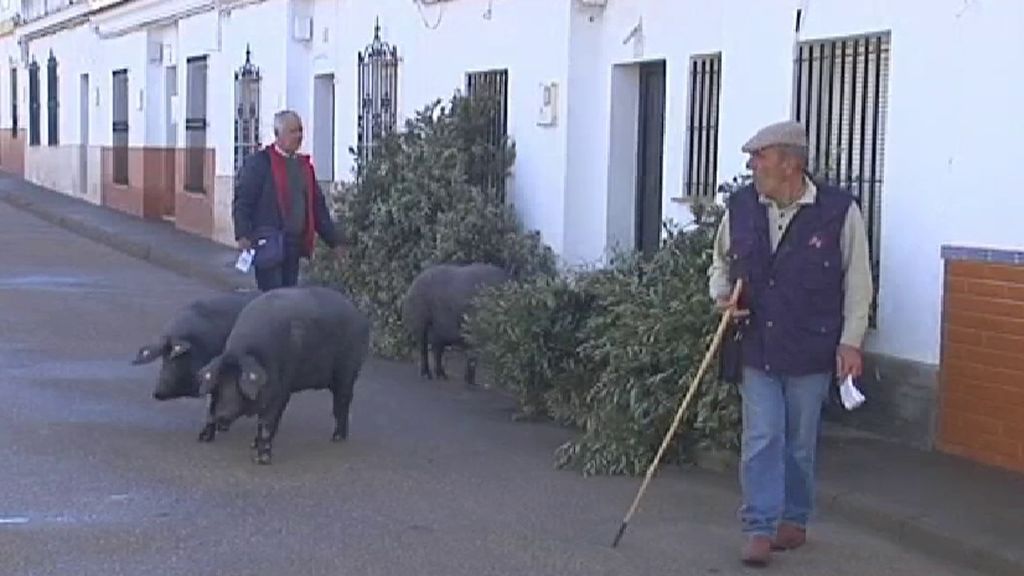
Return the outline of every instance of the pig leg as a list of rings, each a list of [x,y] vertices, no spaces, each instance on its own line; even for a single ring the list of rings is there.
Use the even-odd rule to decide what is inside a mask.
[[[429,331],[425,329],[422,334],[420,334],[421,377],[425,378],[429,380],[432,379],[432,375],[430,371],[428,359],[428,351]]]
[[[472,351],[468,351],[467,354],[465,376],[465,382],[467,387],[476,387],[475,375],[476,373],[477,359],[476,354]]]
[[[206,421],[198,437],[198,441],[203,442],[211,442],[214,440],[218,426],[215,424],[214,417],[214,413],[216,406],[216,400],[213,394],[208,395],[208,408]]]
[[[435,373],[438,379],[447,379],[448,377],[443,365],[443,357],[445,346],[446,345],[442,342],[436,340],[433,344],[433,352],[435,368]]]
[[[353,395],[352,391],[354,382],[354,377],[350,377],[336,387],[332,389],[333,399],[333,413],[336,423],[335,429],[331,438],[332,442],[337,442],[345,440],[348,434],[349,413],[350,405]]]
[[[272,441],[276,434],[284,410],[290,397],[286,394],[283,399],[274,401],[268,405],[266,410],[258,416],[256,437],[255,442],[256,454],[254,460],[257,464],[271,464]]]

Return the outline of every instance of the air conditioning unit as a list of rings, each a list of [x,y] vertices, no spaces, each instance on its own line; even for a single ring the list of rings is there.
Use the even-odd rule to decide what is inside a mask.
[[[607,6],[607,0],[578,0],[581,5],[588,7],[602,7],[602,8]]]

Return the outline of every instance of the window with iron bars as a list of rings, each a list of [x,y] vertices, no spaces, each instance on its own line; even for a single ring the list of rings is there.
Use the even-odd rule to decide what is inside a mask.
[[[493,190],[499,200],[504,201],[506,194],[506,175],[504,171],[506,148],[508,137],[507,121],[508,117],[508,69],[501,69],[466,73],[466,94],[471,99],[483,98],[489,100],[491,107],[491,116],[488,128],[487,139],[496,153],[485,158],[478,170],[479,174],[471,174],[478,184],[489,190]]]
[[[129,185],[129,155],[128,144],[129,140],[128,103],[128,71],[123,69],[112,72],[112,182],[119,185]]]
[[[57,60],[51,50],[48,60],[47,66],[48,124],[48,146],[55,146],[59,144],[59,98],[58,73]]]
[[[371,157],[375,143],[385,135],[394,132],[397,128],[398,50],[380,38],[380,26],[379,21],[375,24],[373,40],[365,49],[357,54],[358,70],[357,94],[358,110],[358,154],[364,162]]]
[[[186,133],[186,155],[184,188],[189,192],[206,193],[205,176],[206,136],[207,128],[207,56],[189,57],[186,62],[187,68],[186,117],[185,127]]]
[[[234,165],[236,175],[241,168],[248,156],[258,151],[260,144],[260,102],[261,74],[259,68],[253,65],[251,58],[251,50],[247,45],[245,62],[240,69],[235,72],[235,115],[234,138]]]
[[[40,143],[40,110],[41,106],[40,99],[40,91],[39,68],[38,63],[33,60],[29,66],[29,110],[30,114],[29,123],[29,146],[38,146]]]
[[[19,119],[18,108],[18,72],[16,67],[12,67],[10,70],[10,77],[11,113],[11,134],[12,138],[17,138],[19,126],[18,123]]]
[[[864,217],[869,242],[875,293],[871,314],[871,326],[876,328],[877,294],[879,285],[881,202],[883,184],[890,45],[890,32],[881,32],[855,36],[807,41],[799,43],[794,64],[794,88],[792,105],[794,118],[806,127],[809,145],[809,170],[816,179],[847,189],[856,197]]]
[[[721,81],[721,52],[703,55],[694,55],[690,60],[687,121],[684,196],[688,198],[712,198],[716,191],[718,144],[719,108]]]

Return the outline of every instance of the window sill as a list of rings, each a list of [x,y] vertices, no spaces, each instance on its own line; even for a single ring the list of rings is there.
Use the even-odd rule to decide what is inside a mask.
[[[670,202],[677,204],[714,204],[716,200],[712,197],[690,196],[674,196],[669,198]]]

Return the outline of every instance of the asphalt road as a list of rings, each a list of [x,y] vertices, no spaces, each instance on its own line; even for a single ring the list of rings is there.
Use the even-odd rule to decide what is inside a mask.
[[[639,484],[639,478],[586,478],[553,468],[552,452],[569,434],[555,426],[510,422],[511,403],[490,391],[465,391],[458,382],[421,382],[413,365],[371,360],[357,385],[348,442],[329,443],[333,423],[328,392],[305,392],[293,398],[283,418],[271,467],[252,465],[248,445],[255,428],[253,420],[241,421],[211,444],[196,443],[205,407],[200,399],[158,402],[151,397],[157,366],[131,367],[137,347],[149,340],[178,306],[213,289],[89,242],[0,203],[0,314],[0,575],[341,575],[565,575],[750,574],[739,562],[736,482],[710,473],[667,469],[654,481],[620,546],[608,546]],[[812,543],[798,551],[777,555],[769,572],[791,575],[963,575],[964,571],[944,566],[834,518],[822,518],[812,527]]]

